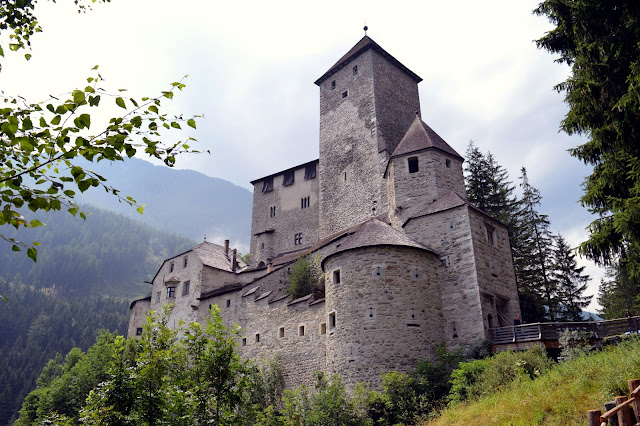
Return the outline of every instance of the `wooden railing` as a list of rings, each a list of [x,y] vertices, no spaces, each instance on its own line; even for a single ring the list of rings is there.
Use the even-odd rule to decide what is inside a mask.
[[[557,340],[564,330],[572,330],[587,332],[592,340],[600,340],[607,336],[623,334],[628,332],[637,334],[640,330],[640,315],[635,317],[601,321],[568,322],[536,323],[505,327],[499,327],[490,329],[491,337],[494,345],[540,341]]]
[[[630,397],[620,396],[615,398],[615,402],[604,405],[608,410],[603,414],[598,410],[589,410],[587,414],[589,426],[606,426],[610,419],[614,420],[614,416],[617,416],[618,426],[627,426],[640,425],[640,423],[636,423],[640,414],[640,379],[633,379],[628,381]],[[635,413],[631,409],[632,406]]]

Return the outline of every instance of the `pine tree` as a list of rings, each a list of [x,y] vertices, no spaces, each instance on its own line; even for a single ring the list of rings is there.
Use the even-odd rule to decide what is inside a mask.
[[[607,268],[607,275],[602,280],[599,288],[598,301],[603,309],[598,313],[606,319],[623,318],[627,309],[634,315],[640,315],[640,282],[631,278],[629,273],[624,264],[619,262],[617,265]]]
[[[592,297],[584,295],[590,278],[588,275],[583,275],[585,267],[578,267],[576,261],[575,254],[561,234],[554,237],[553,260],[551,276],[555,283],[557,290],[558,300],[561,306],[559,316],[559,320],[579,321],[583,320],[582,314],[582,310],[588,306]]]
[[[550,233],[548,216],[540,213],[536,210],[542,200],[538,189],[532,186],[529,182],[526,170],[523,166],[521,170],[521,187],[523,192],[518,204],[518,209],[514,217],[513,238],[512,246],[516,278],[520,299],[521,310],[524,322],[556,321],[559,309],[556,289],[554,282],[550,279],[549,270],[551,255],[551,246],[552,238]]]
[[[470,140],[466,153],[465,177],[467,197],[469,201],[482,210],[486,212],[490,189],[489,184],[489,172],[486,158],[476,145]]]

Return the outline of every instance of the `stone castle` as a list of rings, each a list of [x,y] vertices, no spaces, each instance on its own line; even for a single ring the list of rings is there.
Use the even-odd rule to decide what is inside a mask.
[[[418,85],[421,79],[366,35],[314,83],[320,88],[320,122],[319,159],[254,180],[250,265],[245,265],[226,241],[224,247],[207,242],[165,261],[152,280],[151,296],[132,302],[128,335],[140,335],[147,311],[172,303],[170,325],[205,321],[213,304],[219,305],[225,323],[241,325],[244,334],[237,348],[243,357],[270,358],[278,354],[288,386],[312,382],[315,370],[340,374],[348,385],[358,382],[379,383],[381,373],[391,370],[409,371],[419,359],[431,357],[442,341],[451,349],[489,338],[489,328],[511,324],[520,311],[507,228],[467,201],[461,156],[421,120]],[[303,254],[318,258],[325,278],[325,298],[316,300],[312,294],[295,300],[286,292],[293,263]]]

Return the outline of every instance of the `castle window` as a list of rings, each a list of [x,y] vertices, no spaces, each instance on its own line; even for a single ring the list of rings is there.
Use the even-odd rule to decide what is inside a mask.
[[[295,171],[293,170],[292,170],[284,173],[283,182],[283,186],[290,186],[294,184]]]
[[[171,286],[167,287],[167,297],[171,298],[175,297],[175,286]]]
[[[142,335],[143,330],[144,329],[140,327],[136,329],[136,336],[138,336]]]
[[[324,323],[324,322],[320,324],[320,335],[326,335],[327,328],[326,323]]]
[[[270,217],[275,217],[276,215],[276,206],[272,206],[271,208],[270,206]]]
[[[159,302],[160,302],[161,298],[161,292],[157,292],[157,296],[156,301]]]
[[[284,338],[285,334],[285,329],[284,327],[280,327],[278,333],[278,337],[280,338]]]
[[[299,328],[299,336],[304,336],[305,334],[305,327],[304,325],[300,325]]]
[[[420,273],[418,269],[416,268],[414,268],[412,272],[412,276],[417,279],[420,278]]]
[[[301,245],[302,243],[302,233],[296,233],[294,236],[294,245]]]
[[[408,159],[408,163],[409,173],[415,173],[419,171],[418,157],[411,157],[409,158]]]
[[[336,87],[336,82],[334,79],[331,83],[331,90],[334,90]]]
[[[330,330],[333,329],[335,329],[336,325],[336,311],[329,313],[329,326]]]
[[[441,261],[443,266],[448,267],[452,264],[451,263],[450,255],[445,255],[440,258]]]
[[[333,271],[333,283],[336,284],[340,284],[341,280],[341,272],[338,268],[338,270]]]
[[[171,262],[170,265],[170,272],[173,272],[174,270],[174,262]]]
[[[188,258],[186,255],[183,259],[183,268],[186,268],[188,264]]]
[[[310,203],[310,196],[305,197],[301,198],[301,209],[303,209],[309,207]]]
[[[248,339],[244,338],[243,337],[241,345],[244,346],[246,346],[247,342],[247,340]]]
[[[378,277],[382,276],[382,268],[379,266],[375,266],[373,272],[373,276]]]
[[[264,249],[264,243],[261,243],[260,245],[260,249]]]
[[[256,333],[255,338],[255,343],[260,343],[260,334],[258,333]]]
[[[446,159],[445,162],[446,167],[449,168],[451,167],[451,163],[450,159]]]
[[[229,308],[231,304],[231,300],[229,299],[227,300],[226,301],[226,307]]]
[[[495,245],[496,237],[496,232],[494,227],[490,225],[485,223],[486,230],[487,234],[487,239],[490,245]]]
[[[263,182],[263,187],[262,192],[269,192],[273,190],[273,177],[269,177],[271,178],[266,178]]]
[[[212,308],[212,304],[209,304],[209,310],[213,309]]]
[[[342,99],[343,99],[347,97],[348,97],[348,91],[344,91],[344,93],[343,91],[341,95]]]
[[[182,295],[184,296],[189,294],[190,290],[190,281],[187,281],[184,283]]]
[[[316,164],[314,161],[314,163],[306,165],[305,170],[305,175],[304,180],[308,180],[316,178]]]
[[[357,75],[358,73],[358,68],[356,64],[352,69],[353,75]]]

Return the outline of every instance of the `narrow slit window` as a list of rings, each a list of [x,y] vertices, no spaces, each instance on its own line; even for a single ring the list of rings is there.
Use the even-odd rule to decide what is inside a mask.
[[[174,262],[171,262],[170,265],[170,272],[173,272],[174,270],[174,266],[175,266]]]
[[[446,167],[449,168],[451,167],[451,161],[450,159],[446,159],[445,162]]]
[[[495,229],[492,225],[486,224],[485,224],[487,235],[487,239],[490,245],[495,245],[496,236],[495,233],[496,233]]]
[[[358,67],[356,64],[352,69],[353,75],[357,75],[358,73]]]
[[[186,281],[184,284],[183,288],[183,292],[182,295],[185,296],[189,294],[190,290],[190,281]]]
[[[299,327],[299,336],[304,336],[305,334],[305,327],[306,326],[302,325],[300,326]]]
[[[248,339],[244,338],[242,340],[242,346],[246,346],[247,342],[247,340]]]
[[[320,326],[320,334],[322,335],[326,335],[326,331],[327,327],[326,323],[321,323]]]
[[[280,327],[278,333],[278,337],[280,338],[284,338],[285,334],[285,330],[284,327]]]
[[[409,173],[416,173],[419,171],[419,167],[418,158],[416,157],[411,157],[408,159],[408,163]]]
[[[329,328],[332,329],[336,327],[336,314],[335,312],[331,312],[329,315]]]
[[[331,83],[331,90],[334,90],[336,87],[336,82],[334,79]]]
[[[260,335],[259,333],[255,335],[255,343],[260,343]]]
[[[343,99],[347,97],[348,97],[348,91],[343,91],[341,96],[342,98]]]
[[[226,301],[226,307],[229,308],[231,304],[231,300],[229,299],[227,300]]]
[[[341,272],[338,268],[338,270],[333,271],[333,283],[336,284],[340,284],[341,282]]]
[[[188,265],[188,258],[186,255],[183,259],[183,268],[186,268]]]

